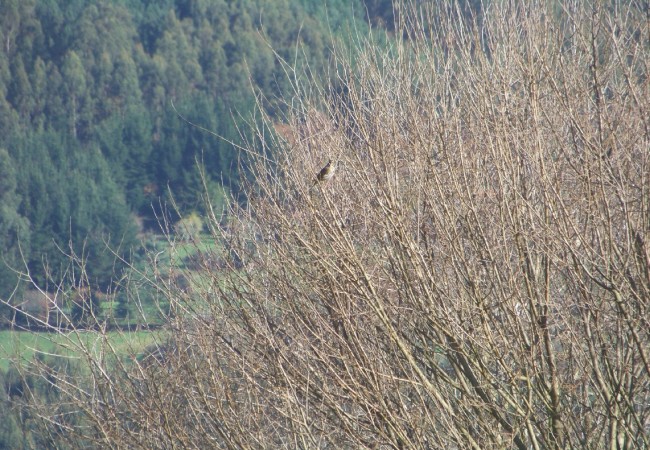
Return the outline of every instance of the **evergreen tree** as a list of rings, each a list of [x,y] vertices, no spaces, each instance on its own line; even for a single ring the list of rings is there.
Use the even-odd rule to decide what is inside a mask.
[[[9,101],[14,105],[14,109],[23,117],[28,117],[33,108],[34,95],[32,91],[31,84],[24,65],[23,60],[21,55],[18,55],[13,61],[12,74],[11,79],[12,81],[9,87],[8,96]]]
[[[49,89],[47,77],[46,64],[40,57],[37,57],[35,61],[33,71],[31,74],[31,84],[34,102],[32,106],[31,117],[32,125],[40,132],[47,118],[44,116],[46,104],[46,97]]]
[[[20,197],[17,192],[17,180],[18,174],[15,165],[6,149],[0,148],[0,198],[0,253],[2,257],[0,261],[0,299],[7,299],[17,286],[18,278],[15,270],[22,270],[23,266],[22,254],[29,254],[29,221],[19,213]],[[3,307],[0,305],[0,315],[2,315]]]
[[[80,58],[75,51],[69,51],[66,56],[62,68],[63,84],[68,101],[67,108],[69,111],[69,119],[70,133],[75,140],[78,136],[78,129],[80,104],[84,99],[86,91],[86,79],[85,70]]]

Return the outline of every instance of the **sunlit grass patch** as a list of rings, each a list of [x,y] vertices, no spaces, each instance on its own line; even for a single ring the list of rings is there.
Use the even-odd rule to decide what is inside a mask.
[[[56,356],[84,360],[84,350],[94,357],[102,354],[113,354],[125,360],[136,357],[148,346],[160,340],[162,335],[161,331],[138,330],[134,331],[112,331],[103,333],[94,331],[73,331],[65,333],[51,333],[9,330],[0,331],[0,370],[6,371],[13,363],[32,361],[37,355],[46,356]]]

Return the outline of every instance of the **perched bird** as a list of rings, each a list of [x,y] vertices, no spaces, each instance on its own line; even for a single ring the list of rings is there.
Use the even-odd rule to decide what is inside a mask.
[[[316,185],[317,183],[322,182],[326,182],[332,178],[336,170],[336,163],[330,159],[326,165],[321,169],[317,175],[312,187]]]

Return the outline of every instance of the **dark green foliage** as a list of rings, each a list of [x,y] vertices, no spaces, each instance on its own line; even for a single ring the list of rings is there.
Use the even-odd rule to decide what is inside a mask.
[[[14,368],[6,373],[0,369],[0,449],[10,449],[27,448],[27,443],[24,439],[19,421],[19,417],[11,402],[17,394],[22,394],[23,390],[23,381],[17,371]]]
[[[18,277],[16,271],[22,267],[21,251],[29,253],[29,221],[19,212],[21,199],[17,192],[19,174],[6,149],[0,148],[0,198],[0,255],[2,255],[0,262],[0,298],[7,298],[18,285]],[[0,305],[0,320],[11,313],[5,305]]]
[[[0,449],[43,448],[52,448],[67,449],[71,448],[62,437],[66,426],[80,423],[81,415],[70,407],[60,403],[60,394],[57,385],[78,376],[80,372],[79,366],[68,358],[38,354],[34,358],[34,364],[44,369],[45,376],[39,376],[22,372],[11,366],[6,372],[0,369]],[[44,433],[35,432],[37,423],[41,422],[42,418],[25,405],[30,404],[43,404],[52,410],[56,409],[60,413],[59,418],[61,422],[52,426]]]
[[[351,21],[366,16],[361,2],[331,1],[327,4],[302,0],[263,1],[149,0],[8,0],[0,3],[0,148],[7,150],[0,157],[2,191],[0,195],[0,250],[5,261],[15,268],[25,262],[38,283],[47,280],[44,264],[54,279],[70,267],[64,251],[85,258],[91,280],[104,288],[121,269],[106,244],[119,247],[116,253],[126,256],[135,240],[134,216],[140,216],[145,224],[153,221],[155,209],[169,201],[170,192],[183,213],[203,210],[201,170],[206,174],[211,197],[221,203],[224,193],[238,191],[240,156],[228,140],[239,141],[238,121],[247,118],[256,105],[251,85],[262,92],[272,115],[282,106],[273,102],[289,85],[275,53],[299,66],[307,62],[315,71],[327,64],[331,43],[338,31],[362,26]],[[16,275],[0,263],[0,298],[5,298],[16,285]],[[227,139],[222,140],[189,124],[184,118]]]
[[[39,283],[46,282],[43,267],[45,257],[51,274],[56,279],[70,265],[66,254],[71,252],[85,260],[87,273],[99,287],[107,286],[115,272],[120,270],[119,264],[114,267],[115,255],[106,247],[108,243],[118,254],[125,253],[135,242],[135,231],[123,192],[114,181],[108,164],[97,148],[84,148],[73,138],[53,132],[45,132],[15,137],[10,142],[17,171],[17,191],[21,193],[22,200],[16,210],[18,215],[29,219],[30,233],[23,233],[29,241],[31,251],[22,251],[32,274]]]

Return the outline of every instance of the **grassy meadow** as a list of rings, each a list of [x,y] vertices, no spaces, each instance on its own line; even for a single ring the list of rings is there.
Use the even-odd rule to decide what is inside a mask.
[[[95,332],[86,332],[78,331],[67,334],[30,332],[26,331],[5,330],[0,332],[0,370],[7,371],[14,362],[21,361],[28,362],[38,355],[49,357],[53,356],[64,357],[81,361],[81,356],[78,351],[79,347],[89,349],[96,355],[104,348],[104,344],[108,344],[126,361],[142,353],[148,346],[160,341],[162,332],[154,331],[114,331],[103,334]]]

